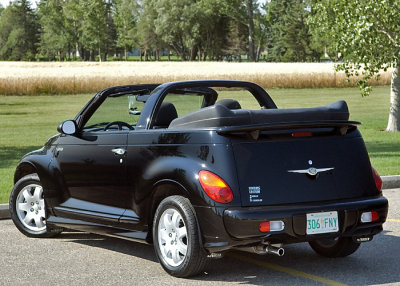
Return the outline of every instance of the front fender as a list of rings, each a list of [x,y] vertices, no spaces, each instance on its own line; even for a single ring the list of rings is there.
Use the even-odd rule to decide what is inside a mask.
[[[51,206],[52,199],[59,197],[62,193],[61,191],[63,186],[61,173],[54,159],[54,150],[55,146],[50,144],[46,144],[43,148],[29,153],[24,156],[18,164],[15,171],[14,176],[14,184],[20,179],[28,174],[37,173],[43,187],[43,194],[46,200],[46,205]]]
[[[18,164],[15,171],[14,176],[14,184],[20,179],[28,174],[37,173],[43,184],[47,184],[47,180],[42,181],[42,178],[46,178],[46,174],[47,172],[48,166],[52,159],[52,157],[47,148],[43,147],[43,148],[33,151],[25,155]]]

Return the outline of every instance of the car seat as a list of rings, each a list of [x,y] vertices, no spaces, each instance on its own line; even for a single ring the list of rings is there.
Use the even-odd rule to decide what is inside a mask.
[[[178,117],[178,115],[175,107],[172,103],[164,101],[161,105],[158,112],[153,125],[155,129],[162,128],[166,128],[170,125],[171,121]]]

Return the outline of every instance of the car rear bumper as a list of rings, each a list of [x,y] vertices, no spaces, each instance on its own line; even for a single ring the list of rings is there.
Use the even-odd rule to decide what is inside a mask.
[[[213,211],[214,214],[222,214],[222,218],[215,218],[213,225],[220,224],[219,234],[213,235],[214,231],[205,233],[204,242],[205,248],[212,252],[224,250],[238,246],[261,243],[291,243],[309,241],[320,238],[335,237],[339,236],[359,238],[364,237],[370,237],[382,231],[382,225],[386,220],[388,209],[388,200],[381,196],[373,198],[320,203],[322,202],[302,204],[273,206],[253,207],[237,207]],[[339,231],[332,233],[306,235],[306,229],[307,213],[329,212],[330,211],[338,211]],[[268,232],[261,232],[258,227],[262,221],[284,221],[284,229],[280,231]],[[376,211],[379,217],[377,221],[368,223],[361,223],[361,213],[370,211]],[[210,223],[211,216],[206,216]]]

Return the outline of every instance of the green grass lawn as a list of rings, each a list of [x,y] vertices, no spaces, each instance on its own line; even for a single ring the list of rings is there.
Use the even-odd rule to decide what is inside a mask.
[[[57,95],[55,96],[0,96],[0,203],[7,202],[13,183],[13,174],[18,161],[25,153],[42,147],[48,138],[57,133],[56,129],[58,124],[64,120],[74,118],[77,113],[93,95]],[[381,175],[393,175],[400,174],[400,133],[390,133],[382,131],[386,128],[389,106],[389,87],[375,87],[370,97],[362,98],[357,88],[334,89],[272,89],[268,91],[280,108],[307,107],[322,105],[338,100],[346,100],[350,108],[351,119],[362,122],[360,129],[364,137],[372,163]],[[235,91],[226,91],[231,94]]]
[[[76,95],[60,96],[0,96],[0,203],[7,202],[13,185],[13,175],[17,164],[23,155],[42,146],[50,136],[57,134],[56,128],[61,121],[68,119],[73,119],[80,110],[88,101],[93,95]]]

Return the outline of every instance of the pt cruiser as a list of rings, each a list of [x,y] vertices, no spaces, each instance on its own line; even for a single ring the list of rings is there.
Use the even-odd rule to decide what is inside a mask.
[[[349,121],[349,112],[345,101],[340,101],[319,107],[291,109],[279,109],[266,91],[254,83],[238,81],[187,81],[169,83],[112,87],[97,93],[73,120],[65,121],[58,126],[59,134],[49,139],[44,147],[23,157],[16,169],[14,178],[15,184],[10,197],[10,209],[13,221],[21,232],[30,237],[50,237],[58,234],[65,228],[101,234],[153,244],[157,256],[162,266],[169,274],[179,277],[187,277],[199,273],[209,258],[218,258],[231,248],[262,254],[270,253],[283,256],[285,243],[308,242],[314,251],[325,257],[342,257],[354,253],[362,242],[370,241],[382,228],[387,216],[388,202],[381,194],[382,181],[370,163],[368,155],[356,121]]]

